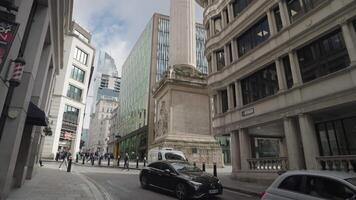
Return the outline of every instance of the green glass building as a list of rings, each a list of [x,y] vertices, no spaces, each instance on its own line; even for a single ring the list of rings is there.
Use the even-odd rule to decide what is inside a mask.
[[[119,147],[121,156],[123,156],[126,152],[130,154],[130,158],[134,159],[138,156],[141,160],[146,155],[148,146],[150,142],[149,134],[153,132],[154,126],[154,102],[152,98],[152,88],[162,77],[164,73],[168,68],[169,58],[169,17],[161,14],[154,14],[139,38],[122,67],[122,78],[120,96],[119,100],[120,102]],[[206,32],[202,24],[197,24],[196,29],[197,33],[196,37],[197,47],[197,69],[203,73],[207,74],[208,70],[208,64],[204,54],[204,49],[206,38]]]

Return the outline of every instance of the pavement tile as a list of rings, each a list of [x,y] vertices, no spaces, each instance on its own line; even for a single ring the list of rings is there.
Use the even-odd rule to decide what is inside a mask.
[[[33,178],[32,180],[26,182],[21,188],[12,190],[9,196],[8,200],[72,200],[79,200],[81,199],[92,200],[94,195],[85,182],[82,177],[75,173],[69,173],[65,171],[57,169],[55,162],[48,167],[44,167],[39,169],[37,174]]]

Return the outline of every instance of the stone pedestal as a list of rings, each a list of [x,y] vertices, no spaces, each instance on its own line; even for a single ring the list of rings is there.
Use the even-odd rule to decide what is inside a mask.
[[[217,163],[218,167],[223,166],[222,151],[219,145],[211,133],[210,124],[210,107],[208,91],[205,76],[201,74],[194,68],[188,65],[176,65],[167,72],[165,77],[155,88],[153,96],[155,100],[155,120],[154,141],[149,148],[162,147],[170,147],[184,152],[189,162],[195,162],[200,168],[204,161],[208,167],[213,165],[213,163]]]

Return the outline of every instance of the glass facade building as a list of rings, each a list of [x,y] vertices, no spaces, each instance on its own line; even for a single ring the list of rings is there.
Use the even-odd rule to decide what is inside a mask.
[[[161,16],[158,20],[158,31],[157,64],[157,70],[156,81],[160,81],[168,67],[169,59],[169,19]],[[196,55],[197,61],[196,66],[198,70],[204,74],[208,74],[208,63],[206,58],[204,54],[206,38],[207,38],[205,29],[202,25],[198,24],[196,26]]]
[[[150,87],[151,80],[160,81],[168,68],[169,58],[169,17],[159,14],[155,14],[145,28],[122,67],[122,75],[120,96],[119,127],[119,133],[121,137],[119,144],[119,150],[122,157],[125,152],[129,153],[131,158],[136,158],[137,156],[142,159],[147,151],[147,141],[149,128],[149,110],[154,109],[149,107],[149,103],[152,91]],[[197,69],[202,73],[207,74],[208,68],[208,64],[204,55],[206,36],[206,31],[202,25],[197,24],[196,45],[197,49],[196,53],[197,57]]]

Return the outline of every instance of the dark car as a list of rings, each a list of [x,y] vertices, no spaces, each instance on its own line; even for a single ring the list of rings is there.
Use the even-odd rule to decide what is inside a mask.
[[[144,168],[141,172],[139,177],[142,188],[147,188],[151,186],[157,188],[171,192],[175,194],[178,199],[197,198],[222,194],[223,188],[221,184],[219,179],[209,174],[204,172],[190,163],[183,161],[160,161],[149,164],[147,168]]]

